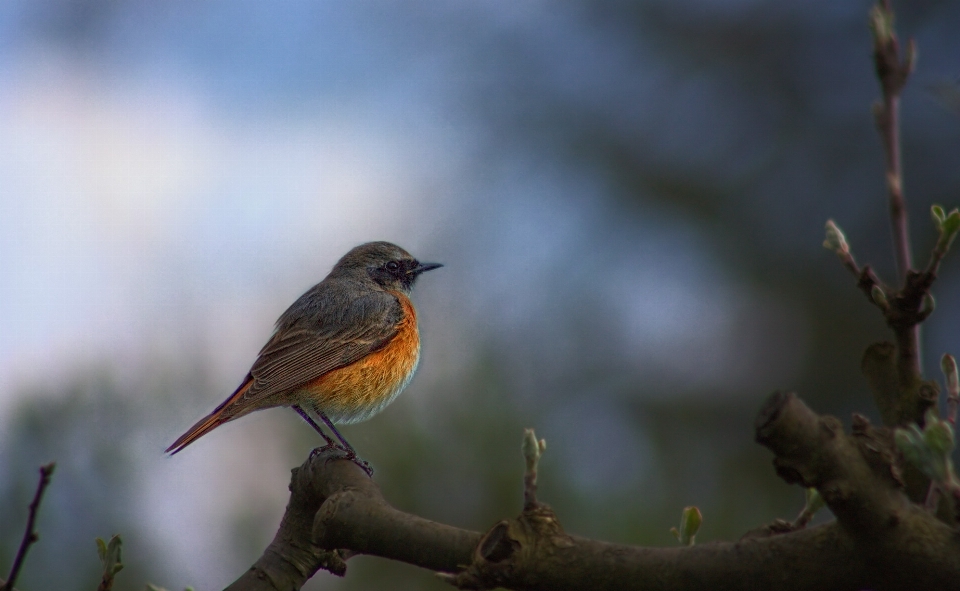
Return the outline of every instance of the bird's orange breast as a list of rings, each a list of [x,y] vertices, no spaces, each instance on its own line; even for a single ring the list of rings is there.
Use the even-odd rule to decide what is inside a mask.
[[[412,378],[419,361],[420,342],[415,309],[407,296],[398,292],[391,292],[400,301],[403,315],[397,327],[398,332],[386,345],[350,365],[331,371],[303,387],[310,397],[317,409],[323,412],[335,423],[352,423],[365,420],[379,412],[393,400]]]

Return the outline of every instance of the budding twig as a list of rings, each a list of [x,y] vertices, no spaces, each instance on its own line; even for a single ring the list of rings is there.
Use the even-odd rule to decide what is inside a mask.
[[[33,499],[29,506],[29,513],[25,532],[6,582],[0,589],[0,591],[11,591],[18,576],[29,547],[40,538],[34,528],[39,506],[46,488],[49,484],[55,467],[55,461],[40,468],[40,479]]]
[[[895,256],[900,278],[904,281],[912,266],[906,208],[903,196],[899,128],[899,96],[914,66],[916,55],[914,41],[910,41],[902,58],[900,44],[894,29],[894,15],[890,0],[884,0],[873,7],[870,13],[870,26],[873,34],[875,67],[882,88],[882,101],[874,106],[875,122],[882,139],[886,158],[886,174],[889,204],[895,248]]]
[[[540,504],[537,500],[536,496],[537,480],[537,469],[539,460],[546,448],[546,443],[544,439],[537,440],[534,430],[529,428],[524,430],[524,435],[521,448],[525,461],[524,488],[524,512],[538,508]]]

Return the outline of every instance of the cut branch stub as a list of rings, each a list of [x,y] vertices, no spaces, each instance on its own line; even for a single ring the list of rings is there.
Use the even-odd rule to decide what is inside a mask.
[[[816,488],[841,523],[856,532],[875,532],[909,502],[899,489],[898,476],[889,447],[863,417],[855,417],[855,434],[846,436],[839,420],[830,416],[818,416],[793,394],[778,392],[770,397],[758,416],[756,424],[756,440],[776,454],[774,462],[778,474],[788,482]]]

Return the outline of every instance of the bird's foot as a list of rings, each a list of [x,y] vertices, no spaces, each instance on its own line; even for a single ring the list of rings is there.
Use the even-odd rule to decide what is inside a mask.
[[[353,449],[339,444],[328,444],[314,449],[310,455],[316,455],[331,451],[336,452],[340,459],[344,459],[349,460],[366,472],[371,479],[374,471],[370,463],[359,457]]]
[[[367,473],[368,476],[372,478],[374,470],[368,461],[361,459],[352,448],[348,448],[337,444],[336,448],[345,452],[346,454],[346,459],[350,460]]]

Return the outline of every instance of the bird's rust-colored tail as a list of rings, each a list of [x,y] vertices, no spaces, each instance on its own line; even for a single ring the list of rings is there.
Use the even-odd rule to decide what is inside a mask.
[[[246,393],[252,383],[251,376],[248,376],[241,386],[226,400],[222,403],[208,415],[199,421],[167,448],[164,452],[174,455],[191,443],[215,428],[237,417],[235,410],[232,405]]]

